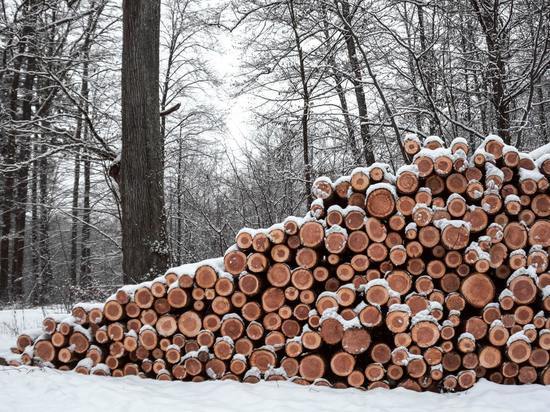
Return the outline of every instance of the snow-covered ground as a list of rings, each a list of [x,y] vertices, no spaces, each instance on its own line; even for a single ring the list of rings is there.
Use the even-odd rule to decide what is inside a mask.
[[[518,386],[497,385],[483,380],[467,392],[451,394],[416,393],[402,389],[388,390],[378,389],[365,392],[352,389],[342,390],[318,387],[306,387],[284,382],[264,382],[254,385],[226,381],[198,383],[162,382],[134,377],[116,378],[79,375],[75,373],[24,367],[0,367],[0,411],[38,411],[42,412],[79,411],[116,411],[241,412],[321,412],[325,411],[366,412],[386,411],[427,412],[463,411],[468,412],[493,412],[514,411],[529,412],[548,411],[550,403],[550,388],[538,385]],[[27,328],[38,328],[45,313],[60,312],[55,308],[47,308],[44,313],[41,309],[18,311],[0,311],[0,353],[14,343],[15,334]]]
[[[13,345],[18,334],[25,330],[40,328],[42,327],[42,321],[46,315],[49,315],[55,313],[64,313],[66,312],[62,306],[47,306],[49,307],[26,309],[8,309],[0,310],[0,353],[5,352]]]

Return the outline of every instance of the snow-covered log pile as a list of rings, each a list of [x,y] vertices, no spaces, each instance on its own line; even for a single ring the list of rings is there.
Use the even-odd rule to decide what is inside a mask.
[[[135,375],[166,380],[232,379],[247,382],[290,379],[295,383],[367,388],[400,386],[416,390],[457,390],[469,388],[482,376],[499,383],[550,383],[550,274],[547,267],[550,244],[550,149],[524,155],[492,135],[474,152],[463,139],[455,139],[447,149],[438,137],[421,141],[409,134],[403,142],[414,163],[393,173],[387,164],[374,164],[333,181],[323,176],[313,183],[314,201],[306,218],[290,217],[280,224],[261,230],[242,229],[236,236],[236,244],[221,258],[175,268],[151,282],[121,288],[102,305],[76,305],[70,317],[47,317],[43,329],[20,335],[9,363],[44,365],[66,370],[112,376]]]

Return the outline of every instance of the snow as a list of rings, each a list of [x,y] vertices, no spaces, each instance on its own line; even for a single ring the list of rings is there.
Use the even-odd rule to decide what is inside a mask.
[[[328,236],[334,233],[338,233],[342,234],[347,240],[348,235],[347,230],[344,228],[338,225],[334,225],[327,229],[325,235]]]
[[[542,167],[543,163],[549,160],[550,160],[550,153],[546,153],[540,156],[541,157],[536,158],[535,165],[540,168]]]
[[[395,311],[404,312],[410,314],[411,314],[411,310],[409,306],[406,304],[393,304],[389,307],[388,312],[388,313],[395,312]]]
[[[228,319],[237,319],[244,323],[242,317],[235,313],[227,313],[229,314],[225,314],[222,318],[222,322]]]
[[[344,409],[348,412],[394,412],[430,412],[453,411],[484,412],[508,411],[531,412],[546,411],[550,400],[550,389],[541,385],[516,386],[495,384],[483,379],[467,392],[443,394],[437,394],[429,392],[419,393],[400,388],[391,390],[381,389],[362,391],[351,389],[343,390],[317,386],[302,386],[287,382],[261,382],[257,384],[246,384],[228,381],[215,381],[199,383],[185,382],[165,382],[131,376],[120,378],[81,375],[47,368],[25,367],[0,367],[0,412],[27,411],[56,412],[67,410],[86,412],[102,410],[144,412],[154,410],[186,412],[247,412],[270,411],[301,412],[328,412]],[[40,327],[42,320],[46,314],[62,312],[61,307],[44,309],[0,310],[0,350],[13,344],[16,335],[20,330]],[[245,375],[261,377],[260,371],[254,368]],[[108,374],[106,365],[98,364],[92,370],[102,370]],[[548,329],[538,333],[550,333]]]
[[[311,209],[313,210],[315,206],[314,214],[316,218],[318,218],[322,217],[322,212],[324,209],[324,203],[322,199],[318,198],[311,203]]]
[[[506,196],[504,201],[506,205],[507,204],[511,202],[520,202],[520,200],[519,196],[512,194],[510,194]]]
[[[486,252],[479,246],[478,242],[472,241],[465,250],[465,253],[468,253],[470,251],[474,251],[477,255],[478,259],[481,259],[490,260],[490,254]]]
[[[439,324],[436,318],[431,315],[429,310],[423,310],[414,315],[414,316],[411,321],[411,326],[413,326],[420,322],[430,322],[439,325]]]
[[[413,162],[422,157],[427,157],[434,161],[441,157],[447,157],[452,160],[455,160],[455,155],[452,154],[450,149],[443,147],[435,149],[422,148],[414,157]]]
[[[87,312],[89,312],[93,309],[103,309],[104,305],[103,303],[95,302],[82,302],[74,305],[73,308],[74,308],[78,307],[83,309]],[[164,281],[164,278],[161,279]]]
[[[550,143],[548,143],[530,152],[529,154],[532,159],[537,160],[543,156],[546,155],[550,154]]]
[[[440,302],[434,301],[429,301],[428,304],[428,309],[430,312],[434,310],[438,310],[443,311],[443,307]]]
[[[146,331],[151,331],[156,333],[156,329],[154,328],[150,325],[148,324],[144,324],[140,329],[139,333],[141,334]]]
[[[336,212],[340,213],[342,216],[346,217],[349,213],[354,212],[358,212],[364,214],[365,214],[365,212],[363,208],[356,206],[348,206],[344,208],[341,207],[337,205],[333,205],[328,208],[327,213]]]
[[[523,330],[518,332],[517,332],[510,336],[507,341],[506,344],[508,346],[512,344],[514,342],[521,340],[525,342],[530,343],[531,342],[529,338],[525,335]]]
[[[486,176],[495,176],[501,179],[501,181],[504,181],[504,174],[502,170],[491,163],[487,163],[485,164],[486,168]]]
[[[210,266],[219,274],[224,272],[224,262],[223,257],[209,259],[194,263],[186,264],[176,267],[171,268],[167,270],[166,274],[170,273],[174,273],[178,276],[187,275],[194,277],[196,271],[199,267],[204,266]],[[239,233],[243,231],[257,231],[254,229],[242,229]]]
[[[519,181],[521,182],[525,180],[533,180],[538,182],[539,181],[544,179],[544,175],[538,170],[537,169],[531,170],[520,168],[519,171]]]
[[[504,327],[504,326],[503,322],[500,319],[496,319],[491,323],[490,328],[499,327]]]
[[[529,254],[536,252],[538,252],[543,253],[547,255],[547,253],[544,249],[542,245],[538,244],[536,244],[532,246],[531,247],[529,250]]]
[[[417,226],[415,222],[411,222],[407,224],[405,228],[405,232],[412,231],[417,231]]]
[[[248,361],[246,356],[242,354],[237,353],[233,355],[232,360],[238,360],[244,362]]]
[[[344,319],[341,315],[337,313],[338,308],[329,308],[324,311],[319,323],[323,323],[326,319],[334,319],[338,321],[342,325],[344,330],[355,328],[362,328],[361,324],[358,317],[355,317],[349,320]]]
[[[357,167],[352,170],[351,175],[352,176],[356,174],[361,173],[369,177],[371,171],[376,168],[382,169],[383,173],[383,178],[391,182],[395,182],[395,176],[391,172],[391,167],[386,163],[376,162],[367,167]]]
[[[446,146],[445,145],[444,141],[438,136],[432,135],[433,136],[429,136],[424,140],[423,145],[425,147],[429,144],[433,142],[437,143],[438,144],[442,147]]]
[[[372,279],[365,284],[361,284],[357,289],[357,290],[360,294],[361,292],[365,293],[372,287],[377,286],[381,286],[389,290],[390,288],[388,283],[387,280],[383,279]]]
[[[458,337],[458,341],[460,341],[464,339],[468,339],[474,341],[475,341],[475,337],[471,333],[465,332]]]
[[[481,145],[481,146],[485,147],[488,142],[495,141],[499,143],[504,146],[505,143],[504,142],[500,136],[494,134],[490,134],[488,135],[487,135]]]
[[[504,155],[508,153],[519,153],[518,149],[514,146],[508,145],[504,145],[503,150],[502,149],[503,155]]]
[[[462,137],[455,137],[452,141],[450,146],[452,147],[453,146],[456,144],[462,144],[469,145],[466,139]]]
[[[0,353],[8,352],[10,347],[15,345],[15,340],[18,335],[24,331],[35,329],[42,328],[42,322],[45,317],[54,316],[56,319],[69,317],[68,314],[61,315],[60,313],[66,311],[60,306],[54,306],[50,307],[29,309],[8,309],[0,310]]]
[[[403,142],[408,141],[414,141],[420,144],[421,143],[420,139],[417,134],[413,133],[407,133],[401,137]]]
[[[419,175],[419,173],[418,168],[416,164],[410,164],[408,165],[404,165],[400,167],[397,171],[397,176],[398,176],[406,172],[409,172],[417,176]]]
[[[452,201],[456,199],[460,200],[465,202],[465,201],[464,197],[457,193],[452,193],[447,199],[446,203],[447,205]]]
[[[509,286],[512,281],[516,278],[520,276],[528,276],[532,278],[535,282],[537,285],[538,281],[538,276],[536,272],[536,268],[532,265],[526,268],[520,268],[516,270],[508,277],[507,282],[507,286]]]
[[[482,144],[476,149],[473,155],[474,157],[478,155],[482,155],[486,160],[488,162],[494,162],[495,160],[494,156],[490,153],[485,151],[484,146],[484,144]]]
[[[77,364],[77,366],[81,366],[90,369],[94,366],[93,364],[93,360],[90,358],[82,358]]]
[[[470,223],[463,220],[438,219],[433,222],[435,226],[441,230],[441,231],[445,230],[446,227],[451,226],[456,227],[454,228],[459,228],[463,227],[469,230],[470,230],[471,226],[471,224]]]
[[[395,199],[397,199],[397,193],[394,185],[386,183],[379,183],[369,186],[366,192],[367,199],[369,195],[374,191],[380,189],[384,189],[390,192],[394,198]]]
[[[319,301],[321,298],[326,297],[330,297],[336,300],[339,298],[335,292],[327,291],[322,291],[318,296],[316,301]]]
[[[312,188],[312,192],[315,197],[321,198],[325,198],[329,196],[331,194],[322,190],[320,186],[318,186],[322,183],[325,183],[332,187],[333,187],[333,184],[330,178],[326,176],[321,176],[316,179],[313,184]]]
[[[498,298],[500,300],[501,300],[506,297],[511,297],[513,298],[514,296],[510,289],[506,288],[507,289],[503,289]]]
[[[345,175],[338,178],[333,182],[334,186],[337,186],[342,183],[347,182],[349,183],[351,180],[351,176],[347,175]]]
[[[222,336],[217,338],[216,339],[216,343],[222,342],[222,341],[227,343],[231,346],[234,346],[234,342],[233,339],[228,336]]]
[[[89,329],[85,328],[80,325],[74,325],[73,328],[74,332],[77,332],[82,333],[90,342],[92,339],[92,333]]]

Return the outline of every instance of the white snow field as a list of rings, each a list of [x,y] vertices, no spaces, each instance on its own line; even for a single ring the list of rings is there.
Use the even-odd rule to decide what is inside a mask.
[[[307,387],[285,382],[263,382],[254,385],[227,381],[197,383],[183,382],[164,382],[134,377],[117,378],[79,375],[73,372],[61,372],[56,370],[27,367],[0,367],[0,411],[38,411],[42,412],[87,411],[114,412],[118,411],[147,412],[165,411],[192,412],[341,412],[376,412],[380,411],[433,412],[461,411],[468,412],[491,412],[516,411],[527,412],[548,411],[550,407],[550,388],[539,385],[513,386],[498,385],[482,380],[467,392],[451,394],[418,393],[401,389],[377,389],[365,392],[353,389],[343,390],[312,386]],[[26,329],[39,327],[44,314],[60,312],[54,308],[47,309],[5,310],[0,312],[0,352],[4,352],[14,341],[16,334]]]

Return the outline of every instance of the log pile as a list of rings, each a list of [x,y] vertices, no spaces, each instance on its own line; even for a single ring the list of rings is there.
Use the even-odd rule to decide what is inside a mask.
[[[305,218],[292,217],[265,230],[242,229],[236,236],[236,243],[220,258],[174,268],[152,282],[121,288],[102,305],[75,305],[70,317],[46,317],[42,329],[20,335],[10,364],[45,365],[78,373],[116,376],[135,375],[163,380],[202,381],[208,379],[236,380],[253,383],[263,379],[338,387],[375,388],[403,387],[414,390],[456,391],[469,388],[481,377],[504,384],[550,383],[550,273],[547,266],[550,247],[550,154],[535,158],[504,144],[497,136],[489,136],[475,151],[460,137],[447,146],[435,136],[421,142],[415,135],[404,136],[403,145],[414,161],[393,173],[387,164],[376,163],[333,181],[323,176],[313,183],[314,202]]]

